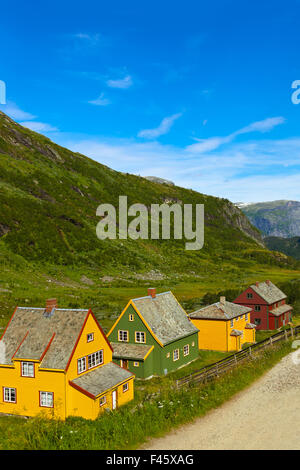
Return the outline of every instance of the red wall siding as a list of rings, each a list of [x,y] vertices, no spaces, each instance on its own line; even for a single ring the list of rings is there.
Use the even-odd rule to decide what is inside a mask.
[[[251,323],[255,323],[255,319],[260,319],[261,321],[260,325],[257,326],[256,330],[265,330],[269,329],[268,326],[268,306],[267,302],[262,299],[250,286],[234,300],[234,303],[247,306],[247,307],[252,308],[252,312],[250,314],[251,319]],[[262,309],[259,311],[254,311],[255,305],[259,305]],[[247,293],[252,293],[253,296],[251,300],[247,298]]]

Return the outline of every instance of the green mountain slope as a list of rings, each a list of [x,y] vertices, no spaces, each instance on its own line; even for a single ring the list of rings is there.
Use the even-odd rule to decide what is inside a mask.
[[[277,201],[265,202],[253,204],[243,205],[240,206],[242,210],[247,216],[253,225],[255,225],[265,236],[288,237],[300,236],[300,202],[294,201],[279,200]]]
[[[283,269],[290,276],[295,276],[296,262],[281,254],[268,251],[263,245],[260,233],[240,210],[227,200],[204,195],[191,190],[153,182],[141,177],[117,172],[82,155],[70,151],[55,144],[45,137],[20,126],[0,112],[0,307],[5,318],[16,304],[40,305],[46,297],[58,296],[64,306],[81,306],[88,303],[100,315],[115,314],[128,297],[146,293],[145,287],[150,284],[169,289],[183,282],[182,295],[187,297],[200,296],[199,289],[218,289],[228,283],[240,283],[252,276],[256,276],[257,269],[263,273],[267,265],[278,273]],[[100,203],[110,203],[117,207],[120,195],[128,195],[128,204],[141,203],[148,207],[154,203],[203,203],[205,207],[205,238],[204,249],[197,251],[185,251],[185,240],[99,240],[96,236],[96,226],[99,220],[95,212]]]
[[[285,238],[279,237],[266,237],[264,240],[267,247],[271,250],[273,250],[281,252],[296,259],[300,260],[300,237]]]

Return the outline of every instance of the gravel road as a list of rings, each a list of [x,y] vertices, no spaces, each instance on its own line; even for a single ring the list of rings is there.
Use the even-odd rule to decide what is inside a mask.
[[[206,416],[197,419],[191,424],[184,426],[162,438],[150,441],[142,448],[156,450],[190,450],[207,449],[211,450],[230,449],[240,450],[249,449],[281,449],[285,450],[294,449],[300,450],[300,364],[294,364],[295,352],[285,357],[273,368],[246,390],[237,394],[229,401],[220,407],[210,412]]]

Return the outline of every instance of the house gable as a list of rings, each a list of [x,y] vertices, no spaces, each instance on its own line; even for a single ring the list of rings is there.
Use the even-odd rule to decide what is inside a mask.
[[[86,358],[86,373],[89,370],[87,356],[101,350],[103,351],[103,361],[102,365],[112,361],[112,348],[106,336],[91,310],[89,310],[70,357],[66,369],[68,375],[68,379],[72,380],[74,378],[78,376],[78,359]]]
[[[257,304],[258,305],[268,305],[268,304],[258,293],[253,290],[251,286],[250,286],[242,292],[233,302],[237,304],[253,306]],[[247,294],[249,294],[253,296],[249,298]]]
[[[135,331],[141,331],[145,333],[146,339],[145,337],[146,342],[143,344],[152,345],[159,344],[162,348],[163,346],[161,343],[156,337],[150,327],[144,319],[132,300],[130,300],[125,308],[120,315],[108,334],[108,337],[111,342],[119,342],[119,338],[118,333],[119,330],[128,331],[129,338],[128,341],[130,343],[135,343]],[[133,319],[131,322],[128,316],[133,315]]]

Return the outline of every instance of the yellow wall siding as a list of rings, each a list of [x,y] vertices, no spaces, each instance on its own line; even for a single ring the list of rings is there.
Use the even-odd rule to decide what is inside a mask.
[[[41,413],[46,416],[50,417],[54,415],[63,419],[65,418],[65,376],[64,372],[48,371],[39,371],[37,362],[35,365],[35,377],[21,377],[20,360],[14,362],[15,368],[9,368],[0,366],[0,382],[1,386],[0,407],[0,412],[5,413],[22,415],[27,416],[33,416]],[[50,408],[40,407],[39,396],[39,391],[54,392],[54,408]],[[3,387],[10,387],[16,389],[16,403],[6,403],[3,399]]]
[[[78,377],[77,364],[77,360],[90,354],[102,349],[104,356],[103,355],[104,360],[103,365],[108,363],[112,361],[112,351],[95,321],[91,313],[89,315],[83,329],[79,340],[77,344],[72,358],[69,365],[67,373],[67,380],[71,380]],[[94,333],[94,340],[90,342],[87,342],[87,334]],[[87,369],[86,372],[88,372],[88,368],[87,357],[86,358],[86,365]]]
[[[218,320],[196,319],[190,318],[193,324],[200,330],[198,334],[198,343],[199,349],[226,351],[233,351],[241,349],[244,343],[248,343],[255,342],[255,330],[245,328],[246,324],[249,323],[249,319],[250,315],[248,313],[248,320],[245,319],[245,314],[242,316],[237,317],[232,321]],[[230,335],[233,329],[239,330],[243,332],[243,335],[238,337]]]
[[[112,396],[113,390],[117,390],[117,408],[134,399],[134,383],[133,378],[127,381],[128,385],[128,390],[123,393],[123,386],[125,382],[114,388],[100,395],[94,399],[87,396],[73,387],[69,386],[68,394],[69,398],[68,403],[68,415],[79,416],[89,419],[95,419],[104,412],[106,408],[112,409]],[[100,398],[104,396],[106,397],[106,403],[100,407]]]
[[[197,319],[191,319],[192,323],[200,330],[198,334],[198,345],[199,349],[218,350],[223,351],[227,350],[226,321],[220,321]]]

